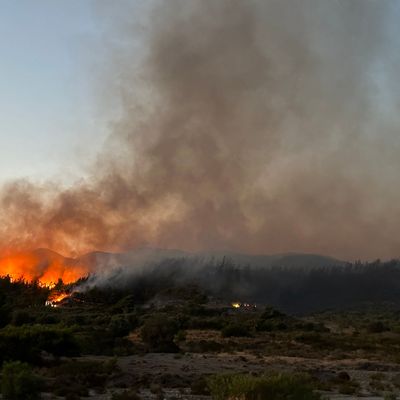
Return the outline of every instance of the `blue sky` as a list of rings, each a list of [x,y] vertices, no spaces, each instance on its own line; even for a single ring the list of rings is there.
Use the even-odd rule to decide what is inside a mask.
[[[104,141],[107,127],[104,121],[99,120],[101,101],[95,92],[99,82],[96,61],[102,57],[103,26],[102,12],[112,13],[112,2],[97,0],[0,0],[0,183],[18,177],[27,177],[41,180],[61,175],[65,181],[77,179],[84,167],[88,165]],[[396,38],[394,47],[389,42],[386,57],[380,61],[385,66],[398,57],[397,47],[399,3],[390,3],[393,11],[387,25],[391,38]],[[395,114],[392,108],[395,103],[388,92],[393,92],[391,74],[387,80],[384,73],[380,83],[380,105],[382,114]],[[134,5],[135,12],[146,5],[146,1],[136,0],[118,0],[117,8],[127,4]],[[113,22],[115,16],[108,15]]]
[[[64,0],[0,0],[0,182],[17,177],[25,176],[35,179],[45,179],[63,173],[64,179],[75,178],[79,173],[80,163],[84,163],[94,154],[82,154],[82,144],[90,142],[93,153],[101,144],[104,136],[99,129],[95,128],[92,86],[89,77],[92,68],[90,50],[99,38],[99,32],[94,20],[95,18],[91,0]]]

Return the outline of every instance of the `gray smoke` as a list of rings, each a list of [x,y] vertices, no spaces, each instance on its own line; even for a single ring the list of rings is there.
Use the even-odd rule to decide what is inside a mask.
[[[135,2],[101,4],[99,13],[108,26],[105,41],[108,56],[103,65],[104,102],[120,109],[110,125],[111,133],[88,178],[65,191],[50,185],[39,187],[26,181],[9,184],[1,193],[1,215],[0,240],[4,247],[48,247],[68,253],[98,249],[120,251],[144,245],[191,250],[231,249],[237,252],[268,253],[291,251],[318,252],[345,258],[395,257],[399,255],[400,210],[398,108],[400,97],[397,77],[399,40],[396,18],[398,8],[395,1],[273,0],[170,0],[152,2],[150,7],[139,8]],[[144,26],[138,25],[138,8],[143,14]]]

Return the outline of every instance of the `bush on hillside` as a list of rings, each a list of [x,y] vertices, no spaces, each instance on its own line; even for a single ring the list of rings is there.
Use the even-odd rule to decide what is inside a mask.
[[[250,329],[246,326],[238,323],[233,323],[224,327],[221,332],[223,338],[224,337],[252,337]]]
[[[34,374],[28,364],[17,361],[7,362],[3,364],[2,372],[1,389],[4,400],[35,400],[40,398],[40,391],[42,384],[41,380]]]
[[[208,384],[213,400],[225,400],[235,398],[239,398],[245,400],[256,400],[260,399],[277,400],[318,400],[322,397],[313,391],[308,378],[302,375],[292,374],[273,374],[269,375],[257,377],[249,375],[218,375],[209,379]]]
[[[67,329],[56,326],[32,325],[24,325],[20,327],[8,326],[0,331],[0,362],[3,361],[15,360],[31,362],[35,363],[40,361],[42,352],[44,351],[57,357],[62,356],[75,356],[79,354],[78,346],[71,332]]]
[[[174,352],[178,350],[177,346],[174,342],[174,336],[179,332],[179,327],[175,320],[172,319],[165,316],[159,315],[146,320],[142,327],[141,332],[141,337],[144,343],[146,343],[151,351],[160,352]]]

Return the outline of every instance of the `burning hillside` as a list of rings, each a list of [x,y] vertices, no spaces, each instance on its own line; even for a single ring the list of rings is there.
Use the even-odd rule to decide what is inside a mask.
[[[31,251],[19,251],[15,252],[11,251],[4,252],[0,257],[0,276],[10,276],[13,280],[22,279],[29,281],[38,280],[42,285],[53,286],[61,279],[66,284],[74,282],[78,279],[87,275],[89,271],[88,267],[84,265],[77,260],[70,258],[66,258],[56,253],[46,249],[39,249]]]
[[[202,276],[202,272],[209,267],[213,269],[219,266],[238,265],[248,265],[254,268],[290,267],[294,269],[326,267],[343,265],[343,262],[332,258],[309,254],[273,255],[256,255],[236,254],[227,252],[195,253],[173,250],[144,247],[124,253],[91,252],[77,258],[69,258],[48,249],[38,249],[31,251],[9,251],[0,255],[0,276],[8,276],[13,280],[38,281],[40,285],[56,289],[61,289],[57,284],[60,279],[65,286],[85,277],[91,276],[85,283],[85,287],[101,286],[124,287],[130,282],[138,277],[151,275],[155,271],[154,279],[161,279],[177,268],[183,268],[182,272],[178,274],[182,282],[190,281],[190,278],[201,282],[207,288],[210,284],[208,276]],[[53,291],[50,295],[57,297],[60,293]],[[241,289],[248,291],[245,287]]]
[[[62,291],[55,291],[51,293],[45,303],[46,306],[57,307],[64,301],[70,297],[71,295],[72,294]]]

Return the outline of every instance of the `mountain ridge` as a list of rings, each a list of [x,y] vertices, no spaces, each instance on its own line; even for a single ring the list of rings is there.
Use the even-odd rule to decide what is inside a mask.
[[[52,259],[56,258],[60,260],[64,259],[67,264],[82,264],[88,266],[91,271],[107,268],[126,267],[134,265],[160,262],[166,260],[177,259],[196,260],[196,262],[219,262],[223,263],[225,260],[238,265],[254,267],[260,268],[265,267],[290,267],[297,268],[333,266],[341,266],[346,264],[346,261],[340,260],[332,257],[314,253],[300,253],[294,252],[271,254],[250,254],[225,251],[191,252],[175,249],[169,249],[144,247],[124,252],[116,252],[94,251],[75,258],[70,257],[66,257],[50,249],[37,249],[33,252],[41,254],[42,258],[46,257]]]

